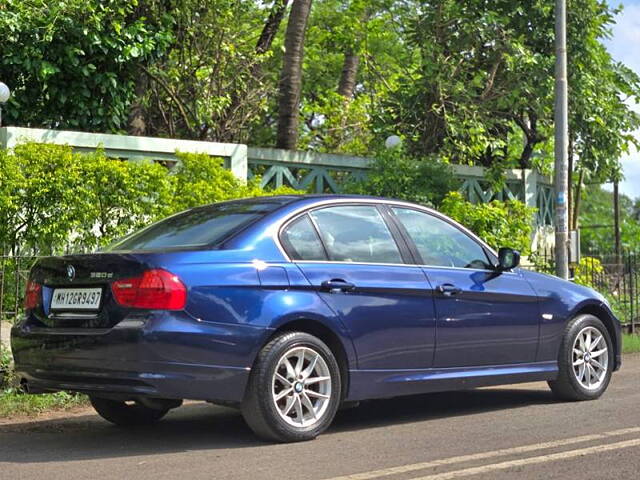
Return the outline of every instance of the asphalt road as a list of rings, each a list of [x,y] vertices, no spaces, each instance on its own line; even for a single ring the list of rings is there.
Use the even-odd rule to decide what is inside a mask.
[[[442,480],[458,478],[481,479],[640,479],[640,356],[626,356],[622,371],[616,374],[605,396],[595,402],[563,403],[554,401],[545,384],[534,384],[370,402],[355,409],[341,412],[330,430],[315,441],[300,444],[276,445],[262,443],[255,439],[236,411],[203,404],[191,404],[171,413],[157,426],[128,431],[113,427],[87,411],[71,417],[0,424],[0,479],[161,479],[332,479]]]

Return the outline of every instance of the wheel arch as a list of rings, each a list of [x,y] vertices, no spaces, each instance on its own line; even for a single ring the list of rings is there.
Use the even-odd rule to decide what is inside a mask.
[[[264,341],[260,348],[267,344],[276,336],[284,332],[297,331],[307,333],[318,338],[327,345],[334,355],[339,365],[340,371],[342,390],[342,399],[347,397],[349,385],[349,367],[355,363],[354,353],[346,346],[341,336],[323,322],[309,318],[301,317],[302,318],[293,319],[279,325]]]
[[[588,303],[577,308],[575,312],[570,318],[573,319],[580,315],[588,314],[596,317],[603,323],[608,332],[613,344],[613,348],[615,353],[614,358],[615,363],[614,370],[618,370],[621,364],[620,354],[621,350],[621,342],[620,323],[606,307],[600,303]]]

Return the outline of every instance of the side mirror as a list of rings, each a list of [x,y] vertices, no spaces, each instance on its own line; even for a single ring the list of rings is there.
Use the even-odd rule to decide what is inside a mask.
[[[520,252],[517,251],[510,248],[500,248],[499,253],[499,258],[497,268],[499,271],[503,271],[510,270],[517,267],[520,263]]]

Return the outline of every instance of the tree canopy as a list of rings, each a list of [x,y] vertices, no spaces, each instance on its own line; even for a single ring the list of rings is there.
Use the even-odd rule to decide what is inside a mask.
[[[484,165],[497,175],[507,167],[535,167],[548,172],[552,164],[553,132],[554,7],[552,1],[474,0],[440,0],[429,2],[410,0],[207,0],[61,0],[52,4],[37,0],[5,0],[0,6],[0,35],[3,39],[0,76],[14,91],[4,119],[11,124],[213,140],[366,155],[374,155],[390,133],[403,136],[407,153],[416,158],[434,158],[445,162]],[[640,97],[640,78],[628,68],[614,61],[601,42],[610,34],[616,11],[603,0],[568,0],[571,148],[576,160],[576,180],[605,181],[620,175],[619,158],[634,140],[631,133],[640,123],[629,104]]]

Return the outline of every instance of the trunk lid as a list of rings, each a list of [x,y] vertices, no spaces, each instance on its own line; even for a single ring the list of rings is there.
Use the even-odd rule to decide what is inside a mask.
[[[123,319],[129,310],[115,303],[110,285],[116,280],[138,276],[148,268],[143,255],[108,253],[86,255],[73,255],[58,257],[47,257],[38,260],[32,269],[30,279],[42,286],[42,300],[40,305],[32,311],[32,315],[45,327],[52,328],[111,328]]]

